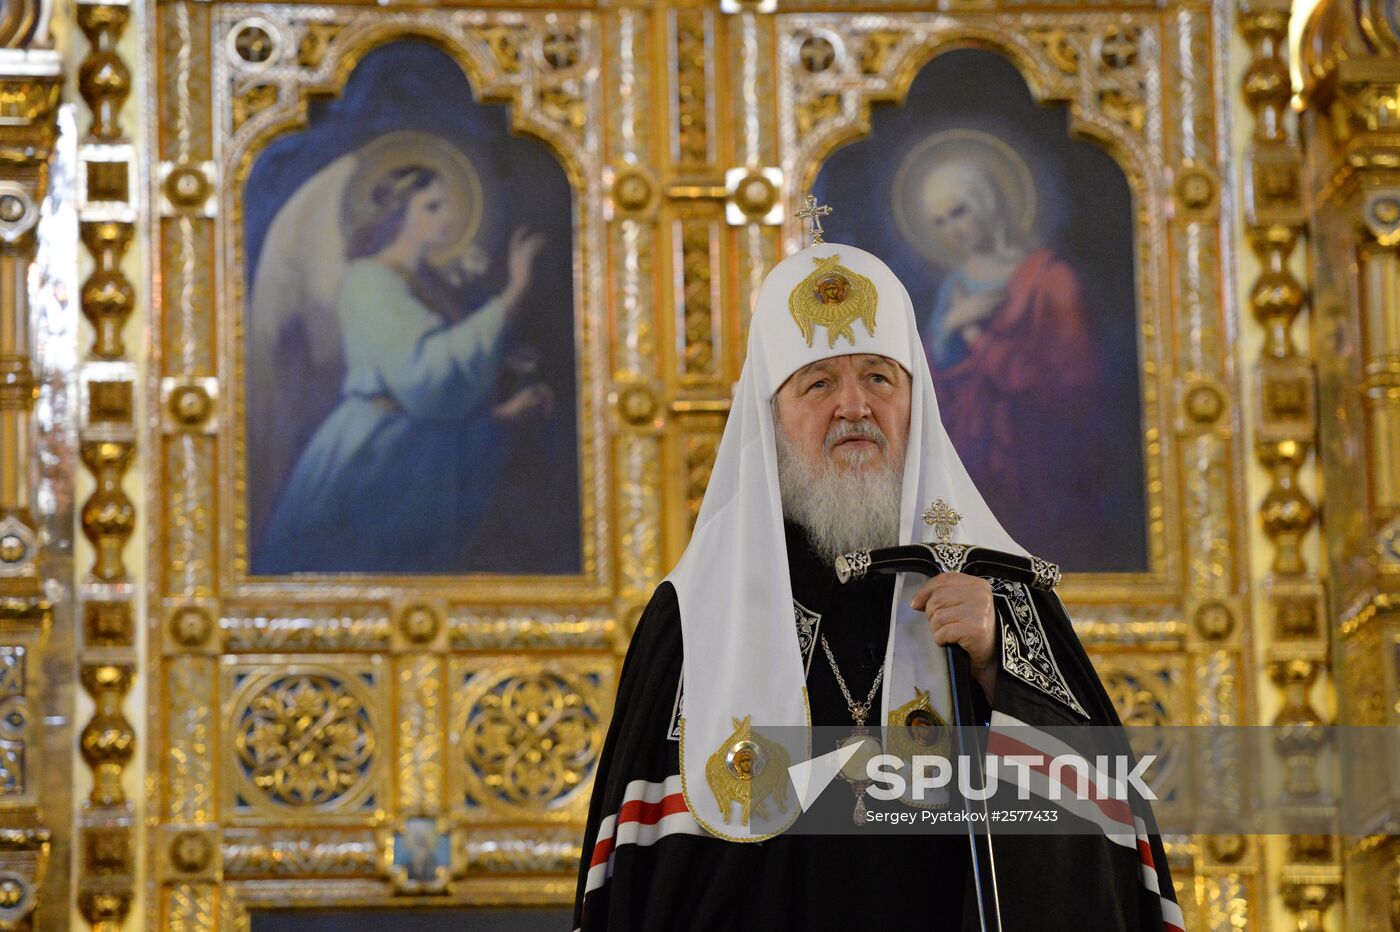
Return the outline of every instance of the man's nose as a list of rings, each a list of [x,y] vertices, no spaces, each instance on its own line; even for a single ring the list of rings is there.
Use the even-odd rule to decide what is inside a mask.
[[[858,382],[851,380],[843,382],[837,395],[837,404],[835,416],[842,419],[852,421],[858,421],[871,415],[871,410],[865,392]]]

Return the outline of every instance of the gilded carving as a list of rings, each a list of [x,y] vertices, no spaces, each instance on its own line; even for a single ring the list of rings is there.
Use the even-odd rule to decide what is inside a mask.
[[[657,419],[661,409],[653,387],[645,384],[631,384],[621,387],[617,392],[616,406],[619,417],[624,423],[634,427],[658,427]]]
[[[556,30],[544,34],[539,41],[539,53],[544,62],[553,70],[568,70],[578,63],[580,56],[580,37],[575,30]]]
[[[94,784],[88,800],[97,807],[121,806],[127,799],[122,783],[122,773],[134,754],[135,730],[122,711],[122,703],[132,684],[134,670],[130,664],[87,664],[80,671],[81,683],[97,705],[93,715],[79,736],[79,750],[93,772]]]
[[[212,708],[214,689],[214,660],[205,657],[185,656],[173,659],[167,666],[164,692],[166,713],[162,722],[166,745],[162,770],[164,778],[164,819],[176,822],[201,822],[213,817],[214,769],[213,765],[215,725]]]
[[[122,489],[122,480],[134,454],[134,443],[129,441],[105,440],[83,441],[80,448],[82,459],[97,481],[97,488],[82,508],[81,527],[97,553],[90,573],[97,579],[107,581],[123,580],[127,573],[122,549],[134,531],[135,513],[133,504]]]
[[[302,877],[373,876],[380,858],[380,845],[370,831],[299,831],[293,836],[281,833],[269,836],[265,831],[231,830],[225,833],[220,857],[222,877],[230,880],[269,877]]]
[[[280,51],[277,28],[265,18],[254,17],[237,24],[230,32],[228,38],[228,47],[236,58],[248,65],[271,65]]]
[[[839,96],[833,93],[815,95],[798,106],[796,113],[797,134],[799,138],[806,137],[823,124],[833,120],[841,114],[841,101]]]
[[[0,76],[0,112],[4,113],[7,123],[0,137],[0,155],[7,164],[6,179],[16,182],[25,195],[19,199],[24,210],[19,217],[15,217],[13,204],[7,209],[11,216],[0,229],[4,240],[27,248],[32,246],[33,221],[37,221],[37,208],[33,206],[46,192],[48,158],[53,150],[56,128],[57,108],[62,88],[56,53],[40,53],[33,57],[38,58],[32,74],[23,76]]]
[[[1234,616],[1231,608],[1227,603],[1217,600],[1211,600],[1198,605],[1193,615],[1193,624],[1198,634],[1206,640],[1218,641],[1228,638],[1235,628]]]
[[[618,546],[620,566],[621,595],[640,599],[650,593],[661,573],[660,511],[661,507],[660,474],[660,443],[653,438],[636,436],[619,443],[617,484],[622,497],[618,513]]]
[[[680,290],[676,302],[680,319],[677,324],[683,335],[681,361],[681,378],[713,377],[716,373],[720,332],[718,282],[713,268],[718,256],[718,249],[714,248],[718,229],[713,221],[705,219],[677,221],[677,233],[680,239]]]
[[[1172,697],[1178,690],[1182,677],[1178,665],[1169,661],[1130,661],[1124,657],[1100,656],[1097,663],[1101,679],[1122,721],[1129,726],[1158,727],[1173,724],[1184,720],[1180,713],[1173,709]]]
[[[168,859],[171,866],[177,871],[184,874],[200,874],[206,872],[213,864],[216,851],[216,844],[209,832],[198,830],[187,830],[177,832],[170,837],[167,848]]]
[[[278,99],[278,89],[276,85],[263,83],[250,85],[245,89],[234,96],[232,103],[232,128],[236,133],[247,121],[276,104]]]
[[[781,222],[783,215],[781,193],[783,186],[783,176],[780,169],[770,168],[731,169],[726,172],[726,189],[729,199],[726,209],[726,220],[732,227],[748,223],[776,224]]]
[[[180,883],[166,887],[161,920],[162,928],[168,932],[211,932],[215,927],[214,885],[209,884]],[[248,932],[249,924],[244,913],[243,923],[231,922],[223,927],[240,932]],[[227,895],[222,899],[226,903],[233,901],[232,895]]]
[[[402,812],[423,815],[440,811],[443,795],[442,719],[444,690],[442,660],[432,655],[415,655],[396,659],[398,695],[397,763],[399,807]]]
[[[83,190],[82,201],[90,207],[95,205],[112,206],[117,213],[125,212],[125,206],[132,196],[135,185],[132,175],[133,163],[124,157],[127,151],[126,147],[114,147],[104,154],[90,149],[82,177]],[[102,159],[100,155],[109,155]]]
[[[606,610],[590,607],[544,609],[527,606],[478,607],[462,605],[452,607],[447,624],[451,648],[457,649],[480,650],[555,649],[575,650],[582,649],[610,649],[616,625]]]
[[[425,644],[435,639],[441,627],[441,623],[437,613],[430,606],[418,604],[406,607],[399,615],[399,630],[406,639],[415,644]]]
[[[1400,192],[1393,188],[1371,191],[1366,197],[1362,207],[1363,215],[1368,231],[1378,244],[1384,247],[1392,247],[1400,245]]]
[[[877,75],[885,72],[891,52],[900,44],[904,36],[896,31],[876,31],[867,35],[859,48],[859,66],[862,74]]]
[[[1294,342],[1293,325],[1306,309],[1308,292],[1292,271],[1294,251],[1303,228],[1299,174],[1300,156],[1288,112],[1292,91],[1287,59],[1289,5],[1261,0],[1240,0],[1237,27],[1252,52],[1240,87],[1253,119],[1245,189],[1246,236],[1260,267],[1248,294],[1250,310],[1264,337],[1255,375],[1259,404],[1254,455],[1269,477],[1265,494],[1258,504],[1260,523],[1273,552],[1268,600],[1272,618],[1267,677],[1281,693],[1281,707],[1273,722],[1278,729],[1274,747],[1284,764],[1286,793],[1301,799],[1317,791],[1317,766],[1324,738],[1317,726],[1325,724],[1308,695],[1314,683],[1328,674],[1326,637],[1315,631],[1310,638],[1303,618],[1314,613],[1307,603],[1318,600],[1305,539],[1317,520],[1317,509],[1304,488],[1302,471],[1310,462],[1317,430],[1314,413],[1315,375],[1306,342],[1302,353]],[[1310,883],[1333,868],[1310,861],[1300,868],[1296,849],[1285,860],[1277,888],[1300,927],[1323,929],[1327,895]]]
[[[77,22],[92,46],[80,65],[78,73],[78,88],[91,113],[90,137],[102,142],[113,142],[123,139],[125,135],[120,123],[120,111],[131,91],[132,79],[129,69],[115,49],[125,29],[129,15],[127,4],[85,3],[77,4]]]
[[[1186,420],[1194,429],[1209,429],[1218,424],[1226,415],[1228,403],[1226,395],[1220,385],[1199,378],[1194,383],[1188,382],[1182,398],[1182,405]]]
[[[216,379],[196,377],[167,377],[161,381],[161,394],[163,403],[166,429],[170,431],[178,430],[206,433],[217,431],[217,415],[218,383]]]
[[[195,606],[183,606],[173,611],[170,616],[167,628],[171,640],[186,648],[199,648],[208,643],[217,625],[206,610]]]
[[[690,528],[693,530],[718,450],[719,437],[715,434],[687,434],[684,439],[685,487],[686,512]]]
[[[133,383],[126,380],[92,380],[87,383],[88,404],[86,414],[89,424],[130,424],[133,419]]]
[[[130,910],[133,898],[133,876],[136,870],[130,824],[123,820],[109,825],[86,825],[79,829],[79,842],[82,859],[77,896],[78,909],[86,921],[96,929],[117,932]]]
[[[595,660],[547,661],[495,657],[479,661],[462,659],[451,665],[451,732],[457,737],[456,760],[448,772],[457,778],[454,806],[475,819],[498,819],[507,814],[557,819],[579,811],[587,802],[585,789],[597,762],[610,703],[614,662],[609,655]]]
[[[468,872],[513,873],[535,873],[568,872],[574,869],[581,855],[581,845],[577,833],[571,830],[540,827],[521,829],[481,829],[464,833],[464,860]]]
[[[305,809],[348,810],[362,805],[375,788],[379,766],[379,717],[370,673],[358,675],[352,672],[311,666],[246,676],[232,702],[228,725],[239,799],[250,809],[266,811]]]
[[[94,269],[82,286],[80,302],[83,313],[94,328],[93,355],[101,359],[122,359],[126,353],[122,332],[135,307],[134,287],[121,270],[122,260],[132,241],[134,224],[112,221],[83,222],[80,229],[84,243],[93,259]]]
[[[1173,188],[1173,192],[1179,206],[1185,212],[1206,212],[1215,206],[1218,186],[1215,177],[1209,171],[1199,168],[1192,167],[1183,169],[1178,175]]]
[[[711,137],[712,103],[710,99],[712,39],[712,13],[705,9],[683,9],[672,11],[674,106],[672,156],[683,170],[693,170],[705,167],[712,161],[713,142]]]
[[[482,775],[484,785],[495,792],[499,800],[518,805],[548,805],[578,787],[600,750],[601,726],[595,711],[582,704],[576,693],[563,678],[537,675],[509,680],[481,699],[468,717],[465,738],[467,765]]]
[[[637,167],[628,166],[615,171],[612,176],[611,192],[613,204],[621,215],[641,215],[647,213],[653,205],[657,191],[656,183],[647,172]]]
[[[137,729],[121,709],[137,675],[135,603],[118,595],[130,580],[123,550],[135,529],[135,506],[122,487],[134,458],[135,374],[119,364],[127,355],[123,331],[135,309],[135,289],[122,268],[136,231],[132,206],[139,162],[123,124],[123,112],[134,85],[132,72],[118,51],[130,17],[129,3],[82,2],[75,7],[76,22],[90,43],[77,71],[77,88],[88,108],[89,121],[81,157],[79,236],[93,264],[78,292],[78,305],[93,330],[89,371],[121,374],[83,378],[88,404],[79,447],[81,458],[96,480],[96,489],[80,511],[81,526],[96,555],[84,585],[78,678],[94,703],[93,715],[78,734],[77,749],[93,773],[93,788],[82,806],[78,833],[83,865],[76,884],[76,910],[89,925],[101,932],[117,932],[131,912],[138,855],[123,778],[136,753]]]
[[[84,919],[99,932],[115,932],[121,928],[129,913],[132,897],[130,891],[118,891],[87,887],[83,887],[78,894],[78,908]]]
[[[1207,852],[1213,861],[1220,864],[1237,864],[1245,857],[1249,849],[1247,840],[1244,836],[1236,834],[1215,834],[1206,836],[1206,846]]]
[[[47,11],[37,0],[24,0],[24,2],[7,3],[0,11],[0,48],[9,49],[23,48],[31,46],[37,38],[41,38],[47,33],[48,25],[40,14]]]
[[[552,121],[573,131],[582,130],[587,123],[588,106],[576,81],[570,81],[542,89],[539,95],[540,112]]]
[[[838,49],[826,35],[812,34],[801,40],[798,50],[798,59],[801,66],[808,72],[814,74],[824,72],[836,63]]]
[[[89,601],[83,605],[83,643],[85,647],[112,648],[133,646],[134,628],[132,604],[126,601]]]
[[[1247,928],[1250,915],[1249,891],[1240,872],[1231,872],[1202,878],[1201,891],[1197,894],[1203,905],[1204,921],[1200,927],[1213,930]]]
[[[1336,870],[1322,870],[1307,872],[1290,869],[1285,873],[1281,889],[1284,903],[1297,918],[1298,929],[1320,930],[1327,927],[1323,917],[1341,894],[1340,872]]]
[[[224,649],[232,653],[251,651],[291,651],[388,650],[392,640],[393,622],[386,608],[372,603],[328,605],[306,604],[295,606],[293,611],[286,612],[235,603],[226,607],[220,623],[224,633]]]
[[[170,212],[185,212],[208,217],[214,213],[215,193],[210,164],[164,163],[161,168],[163,176],[161,192],[170,208]]]
[[[0,799],[29,796],[28,773],[26,761],[29,740],[29,679],[27,675],[28,651],[24,646],[15,645],[0,647]]]
[[[1325,723],[1312,706],[1308,694],[1323,667],[1319,659],[1299,658],[1276,660],[1270,663],[1268,672],[1273,683],[1283,691],[1283,707],[1273,721],[1276,728],[1274,743],[1285,764],[1285,793],[1300,800],[1311,800],[1317,796],[1319,788],[1318,773],[1319,755],[1327,743],[1327,734],[1321,727]]]

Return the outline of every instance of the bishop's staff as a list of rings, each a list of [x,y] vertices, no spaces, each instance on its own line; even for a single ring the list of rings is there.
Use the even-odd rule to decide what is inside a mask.
[[[836,573],[842,584],[874,572],[894,574],[912,572],[931,577],[944,572],[960,572],[984,578],[998,578],[1045,590],[1051,590],[1061,581],[1058,566],[1036,557],[1012,554],[972,545],[951,543],[948,539],[960,517],[940,499],[923,515],[925,522],[933,526],[938,541],[853,552],[836,558]],[[980,929],[1002,931],[991,831],[985,799],[981,801],[984,836],[979,837],[973,812],[973,801],[964,796],[974,884],[977,893]],[[973,682],[968,654],[957,644],[946,644],[954,722],[960,756],[976,769],[975,777],[985,786],[980,747],[968,747],[970,728],[977,724],[972,699]]]

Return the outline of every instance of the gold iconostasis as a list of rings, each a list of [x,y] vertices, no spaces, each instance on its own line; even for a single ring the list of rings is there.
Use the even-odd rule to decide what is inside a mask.
[[[797,209],[809,191],[830,207],[825,235],[881,255],[910,290],[947,425],[974,478],[1015,538],[1066,569],[1062,595],[1124,721],[1141,724],[1278,725],[1288,800],[1322,827],[1313,835],[1171,835],[1164,839],[1190,929],[1400,929],[1399,786],[1372,783],[1373,834],[1327,834],[1339,800],[1316,789],[1330,754],[1318,724],[1400,725],[1400,8],[1396,2],[939,0],[508,3],[11,2],[0,13],[0,893],[0,928],[256,929],[266,909],[569,908],[589,792],[631,627],[686,543],[717,450],[758,284],[803,239]],[[1225,764],[1210,777],[1229,791],[1244,779]]]

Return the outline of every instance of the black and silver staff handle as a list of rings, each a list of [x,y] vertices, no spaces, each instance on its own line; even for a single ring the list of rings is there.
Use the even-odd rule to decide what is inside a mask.
[[[984,578],[999,578],[1050,591],[1061,581],[1059,567],[1041,559],[967,545],[946,543],[924,543],[848,553],[836,559],[836,573],[843,584],[873,572],[885,574],[912,572],[931,577],[944,572],[962,572]],[[984,837],[980,837],[972,814],[973,800],[964,798],[974,883],[977,892],[980,930],[1001,932],[1002,928],[990,823],[985,800],[980,802]],[[969,746],[971,727],[978,724],[972,701],[973,681],[968,654],[959,645],[946,645],[955,728],[960,756],[976,769],[975,778],[984,787],[982,748]]]
[[[873,572],[886,573],[913,572],[932,577],[944,572],[960,572],[984,578],[996,578],[1023,583],[1033,588],[1049,591],[1059,586],[1061,574],[1057,565],[1036,557],[1007,553],[973,545],[946,543],[918,543],[849,553],[837,558],[835,566],[838,579],[844,583]]]

